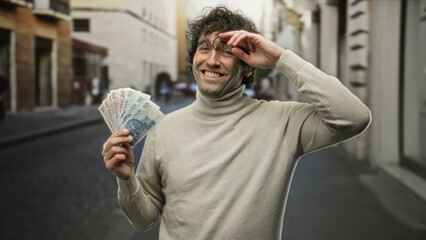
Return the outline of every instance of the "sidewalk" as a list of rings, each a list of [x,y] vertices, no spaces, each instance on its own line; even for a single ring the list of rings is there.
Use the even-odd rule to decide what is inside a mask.
[[[371,166],[365,162],[361,162],[351,158],[339,145],[331,147],[305,155],[299,162],[294,175],[290,191],[284,223],[284,234],[283,239],[342,239],[349,240],[356,239],[393,240],[414,239],[418,240],[425,239],[426,233],[426,203],[404,187],[397,183],[389,176],[378,169]]]
[[[61,132],[102,122],[103,118],[99,112],[97,104],[92,106],[73,106],[65,108],[60,108],[49,110],[43,110],[27,111],[13,114],[9,114],[3,122],[0,122],[0,148],[23,142],[37,138]],[[162,112],[167,113],[169,105],[176,104],[187,101],[189,99],[178,96],[173,98],[168,102],[158,99],[152,99],[156,104],[160,106]]]

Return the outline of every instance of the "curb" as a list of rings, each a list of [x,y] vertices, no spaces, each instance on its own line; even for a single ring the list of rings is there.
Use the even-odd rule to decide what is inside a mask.
[[[101,117],[88,120],[71,123],[61,125],[41,130],[36,130],[29,133],[19,134],[19,135],[8,138],[9,139],[0,140],[0,148],[8,147],[9,146],[20,143],[26,142],[33,139],[53,135],[67,131],[83,127],[88,126],[102,122],[104,120]]]
[[[405,188],[414,194],[418,197],[426,204],[426,189],[423,187],[426,186],[426,181],[420,177],[398,165],[394,164],[379,164],[378,166],[381,172],[391,179]]]

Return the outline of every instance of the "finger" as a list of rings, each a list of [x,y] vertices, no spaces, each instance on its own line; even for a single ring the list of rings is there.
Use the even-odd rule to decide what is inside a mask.
[[[223,41],[228,41],[232,36],[238,32],[240,31],[227,31],[229,32],[225,32],[219,33],[219,38]]]
[[[246,40],[247,37],[247,34],[245,33],[241,33],[234,41],[232,45],[234,46],[238,46],[242,40]],[[246,42],[248,41],[244,41]]]
[[[219,37],[222,38],[229,38],[238,33],[242,33],[243,32],[248,33],[248,31],[242,30],[230,30],[232,31],[228,31],[220,33],[219,32]]]
[[[126,149],[128,158],[131,160],[133,160],[133,151],[131,146],[129,146],[131,145],[127,143],[122,145],[122,146]]]
[[[111,171],[122,161],[126,160],[126,156],[123,154],[118,154],[116,155],[110,160],[105,163],[106,164],[106,168]]]
[[[240,42],[238,46],[232,46],[238,48],[239,48],[245,52],[246,54],[250,54],[250,50],[248,49],[250,49],[249,42],[245,41],[241,42]]]
[[[103,157],[105,157],[106,151],[105,150],[107,143],[106,141],[103,145],[103,148],[101,153]]]
[[[123,154],[127,155],[128,152],[126,148],[117,146],[113,146],[105,155],[104,160],[104,162],[106,162],[110,160],[115,156],[113,155],[119,154]],[[124,143],[123,146],[125,145]]]
[[[104,149],[102,153],[103,156],[105,156],[105,155],[111,148],[112,147],[120,144],[129,143],[133,141],[133,137],[131,136],[126,136],[122,137],[110,137],[108,141],[107,141]]]
[[[130,145],[128,144],[124,144],[121,146],[125,148],[127,152],[132,152],[132,149]]]
[[[250,59],[250,55],[246,54],[242,49],[238,48],[232,48],[232,50],[231,50],[233,54],[243,61],[250,65],[249,61]]]
[[[243,44],[247,45],[247,49],[250,42],[253,46],[259,43],[256,42],[258,42],[256,38],[257,38],[257,34],[252,33],[248,32],[244,32],[243,34],[238,37],[234,43],[234,47],[235,46]]]
[[[117,131],[112,134],[111,137],[116,137],[120,136],[127,135],[129,134],[129,130],[127,129],[124,129]]]
[[[234,34],[233,35],[227,43],[229,46],[232,46],[237,38],[242,34],[243,34],[243,32],[239,32],[241,31],[237,32]]]
[[[252,42],[249,41],[248,44],[249,49],[250,53],[255,52],[256,49]]]
[[[111,138],[119,136],[125,136],[129,134],[129,130],[125,129],[123,129],[118,131],[117,131],[112,134],[107,141],[107,142],[104,143],[103,147],[102,156],[105,156],[106,152],[108,152],[109,149],[106,149],[108,145],[108,142]]]

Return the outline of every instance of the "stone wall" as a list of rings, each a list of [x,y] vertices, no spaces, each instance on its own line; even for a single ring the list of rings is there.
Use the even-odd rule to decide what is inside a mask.
[[[72,72],[71,49],[70,24],[69,20],[59,18],[53,16],[37,15],[32,7],[15,5],[11,3],[2,3],[0,6],[0,28],[9,30],[14,37],[12,38],[11,45],[15,54],[13,57],[14,61],[11,65],[11,72],[14,71],[10,80],[17,84],[9,84],[17,87],[10,90],[16,93],[11,95],[16,97],[12,101],[16,107],[12,111],[26,110],[36,108],[36,103],[35,76],[36,72],[35,59],[35,38],[39,37],[48,39],[52,41],[53,49],[52,60],[54,60],[52,67],[53,71],[52,78],[53,95],[52,103],[53,107],[62,106],[67,106],[71,104],[71,88]]]

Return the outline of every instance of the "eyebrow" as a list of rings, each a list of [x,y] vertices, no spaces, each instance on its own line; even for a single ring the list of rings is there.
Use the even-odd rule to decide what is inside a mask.
[[[204,40],[199,41],[197,45],[202,45],[203,44],[210,43],[206,40],[208,39],[204,39]]]

